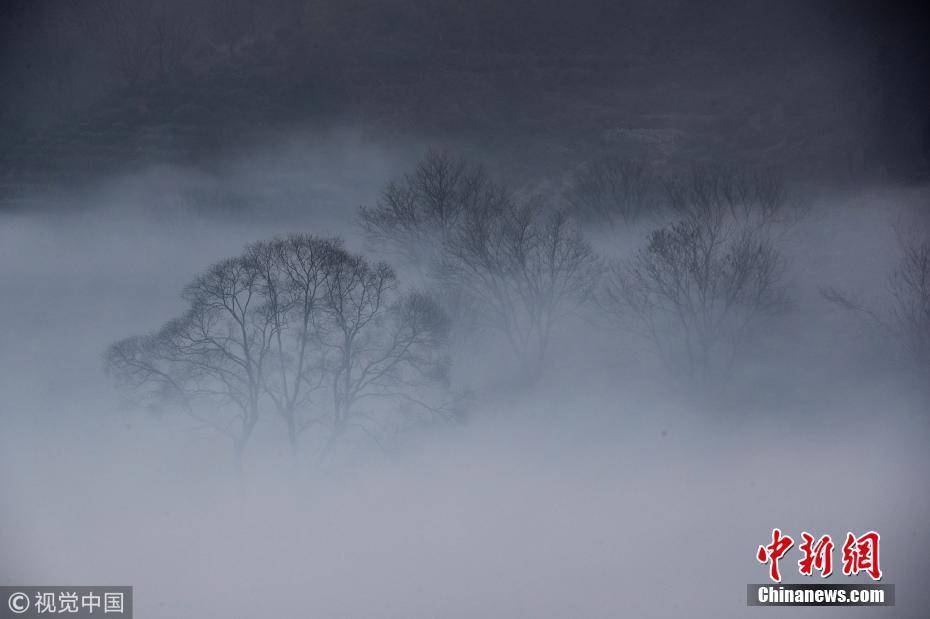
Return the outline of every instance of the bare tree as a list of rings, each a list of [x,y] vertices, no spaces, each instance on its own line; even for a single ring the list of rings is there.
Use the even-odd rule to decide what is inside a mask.
[[[646,247],[630,262],[614,265],[604,299],[611,315],[625,326],[631,323],[648,337],[664,361],[672,368],[691,376],[700,371],[705,377],[716,371],[727,372],[748,331],[766,318],[778,314],[786,308],[788,299],[783,280],[784,262],[772,242],[749,229],[734,231],[733,236],[718,233],[710,235],[705,227],[690,220],[684,220],[652,232]]]
[[[400,256],[409,264],[424,266],[434,260],[440,247],[458,228],[467,215],[477,213],[494,213],[503,209],[508,199],[506,190],[494,182],[481,167],[453,157],[445,151],[431,150],[411,174],[388,184],[375,208],[362,207],[359,214],[362,225],[369,239],[379,247]]]
[[[902,255],[898,265],[889,278],[889,286],[894,302],[892,310],[892,320],[896,326],[896,330],[913,359],[926,369],[930,364],[930,240],[925,239],[921,241],[902,242]]]
[[[284,419],[291,448],[296,452],[299,434],[320,419],[308,415],[312,391],[320,387],[325,377],[321,365],[319,341],[323,323],[323,300],[327,279],[339,263],[349,259],[340,240],[296,233],[286,238],[255,243],[246,250],[246,258],[258,274],[262,301],[261,310],[273,327],[273,335],[263,380],[264,390],[279,415]]]
[[[668,206],[676,216],[704,225],[710,231],[722,227],[725,223],[736,221],[742,225],[757,228],[768,227],[776,223],[790,223],[800,214],[794,205],[789,203],[783,180],[774,169],[756,170],[719,165],[696,164],[691,167],[689,173],[666,181],[665,186]]]
[[[163,328],[150,336],[131,338],[116,343],[109,349],[106,359],[108,367],[121,382],[150,402],[157,398],[165,403],[180,403],[185,412],[212,428],[232,438],[234,462],[237,470],[241,470],[243,454],[259,420],[267,359],[275,327],[272,317],[262,307],[260,276],[252,261],[243,257],[220,261],[184,289],[183,297],[190,307],[181,317],[168,322]],[[202,408],[193,405],[206,400],[215,404],[209,417]]]
[[[600,261],[577,227],[560,211],[549,211],[540,200],[530,200],[522,204],[510,203],[507,208],[492,214],[470,213],[457,232],[447,240],[442,264],[435,274],[444,289],[455,291],[477,316],[479,324],[504,335],[523,368],[532,376],[541,371],[554,325],[579,306],[593,289],[600,272]]]
[[[175,407],[233,440],[234,462],[241,471],[243,452],[264,412],[271,410],[284,422],[290,447],[297,453],[299,434],[313,426],[325,441],[324,455],[352,427],[376,434],[371,425],[379,411],[361,407],[360,401],[381,399],[375,409],[389,401],[432,412],[444,412],[442,397],[448,363],[445,347],[449,321],[438,304],[423,293],[400,293],[393,269],[347,253],[339,240],[305,234],[251,244],[241,257],[221,261],[184,289],[188,310],[152,335],[127,338],[109,347],[106,364],[121,385],[150,407]],[[332,397],[328,406],[320,387],[329,387]]]
[[[614,155],[601,158],[579,167],[573,174],[565,198],[572,207],[572,213],[582,221],[593,223],[613,225],[619,222],[631,222],[657,209],[659,205],[658,192],[659,185],[652,169],[646,161],[625,159]]]
[[[845,309],[861,315],[887,335],[900,342],[917,366],[923,370],[930,368],[930,239],[908,238],[904,233],[899,233],[900,258],[888,278],[888,290],[891,301],[889,309],[881,310],[872,308],[851,294],[833,287],[823,287],[819,290],[825,299]]]
[[[749,332],[789,307],[784,260],[771,238],[787,205],[778,176],[734,171],[728,168],[695,166],[687,176],[667,182],[669,206],[679,219],[652,232],[645,247],[631,260],[615,264],[601,299],[610,317],[619,324],[645,335],[665,363],[672,369],[690,377],[728,373]]]
[[[373,436],[374,411],[366,410],[360,403],[375,399],[401,399],[410,404],[437,410],[421,400],[420,391],[432,385],[445,384],[448,360],[444,350],[449,327],[448,321],[441,307],[429,297],[420,293],[400,294],[394,271],[385,263],[373,264],[361,256],[349,256],[337,264],[326,281],[325,310],[329,326],[323,334],[322,344],[326,350],[326,367],[329,373],[332,393],[332,421],[329,438],[320,457],[325,457],[335,443],[353,428]]]
[[[174,331],[175,324],[170,322],[157,332],[147,335],[126,337],[110,346],[105,355],[105,364],[108,372],[116,378],[119,385],[152,412],[160,412],[166,404],[174,404],[189,411],[191,394],[187,386],[190,375],[179,372],[179,364],[173,362],[170,332]],[[228,427],[215,425],[209,422],[207,424],[224,434],[228,434]]]

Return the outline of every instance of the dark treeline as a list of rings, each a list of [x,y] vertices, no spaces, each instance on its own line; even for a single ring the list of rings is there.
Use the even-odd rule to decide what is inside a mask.
[[[93,0],[86,2],[13,2],[3,5],[3,66],[8,88],[0,109],[0,130],[4,132],[2,195],[7,200],[35,183],[87,180],[128,162],[178,162],[202,164],[264,130],[286,131],[296,125],[330,126],[340,122],[420,136],[490,140],[500,149],[533,144],[534,165],[564,165],[564,158],[607,145],[679,163],[696,157],[792,167],[793,173],[844,181],[925,179],[930,167],[930,119],[926,115],[927,81],[918,72],[928,59],[919,14],[902,5],[884,8],[870,2],[610,2],[467,2],[281,0],[262,4],[245,0],[131,1]]]
[[[755,340],[774,319],[796,309],[783,239],[806,213],[790,197],[780,176],[770,169],[743,169],[699,164],[669,176],[642,162],[610,158],[579,168],[563,194],[543,195],[518,191],[499,182],[483,167],[440,151],[430,151],[412,171],[388,184],[375,204],[359,209],[358,222],[372,251],[389,257],[406,277],[384,262],[346,250],[341,239],[302,234],[255,242],[240,255],[214,264],[182,291],[187,310],[151,334],[122,339],[107,350],[107,366],[125,392],[152,411],[176,410],[231,439],[237,468],[259,421],[276,418],[295,456],[308,452],[318,464],[348,435],[360,435],[379,443],[387,435],[429,421],[459,419],[468,411],[467,390],[453,380],[458,341],[505,342],[511,354],[514,385],[529,386],[560,365],[550,347],[554,338],[579,318],[600,329],[616,328],[641,340],[664,363],[667,378],[695,394],[725,391],[735,363],[754,354]],[[926,377],[930,355],[930,238],[914,230],[900,233],[900,260],[888,277],[887,304],[875,309],[824,281],[822,298],[867,318],[909,354],[916,372]],[[593,231],[617,244],[621,229],[636,230],[641,237],[622,257],[596,251],[587,234]]]

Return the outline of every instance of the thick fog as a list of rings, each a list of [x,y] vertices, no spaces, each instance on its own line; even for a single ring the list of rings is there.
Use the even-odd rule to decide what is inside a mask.
[[[0,585],[131,584],[137,617],[747,617],[746,584],[767,582],[768,568],[754,557],[776,526],[791,535],[880,531],[883,581],[897,587],[894,608],[843,608],[843,617],[925,617],[929,604],[930,369],[927,160],[917,161],[907,121],[845,110],[842,122],[828,120],[830,103],[811,94],[807,111],[780,110],[804,126],[763,128],[788,142],[820,123],[831,128],[784,152],[740,140],[724,145],[728,129],[691,118],[640,128],[632,103],[625,128],[605,118],[598,138],[579,125],[601,122],[582,110],[605,93],[572,81],[569,69],[556,80],[537,62],[538,77],[500,97],[498,111],[539,95],[551,132],[520,126],[502,133],[478,102],[461,102],[450,118],[431,116],[469,86],[459,81],[445,92],[382,96],[386,121],[353,91],[407,72],[367,57],[411,15],[385,5],[371,12],[353,53],[326,39],[332,62],[359,72],[319,108],[286,120],[213,119],[234,134],[189,150],[168,118],[158,131],[173,147],[150,156],[142,139],[125,161],[80,163],[94,149],[75,137],[68,153],[35,168],[24,153],[49,148],[56,131],[90,122],[36,107],[35,133],[6,140],[0,229]],[[114,356],[115,344],[157,331],[197,305],[195,284],[215,263],[250,252],[253,243],[298,234],[340,238],[338,269],[356,257],[390,262],[397,276],[397,307],[426,312],[449,330],[430,340],[431,323],[408,344],[424,350],[369,391],[340,391],[341,370],[325,352],[342,346],[333,307],[311,340],[314,385],[289,413],[307,422],[290,444],[271,377],[255,389],[255,429],[219,432],[210,415],[237,429],[233,389],[215,398],[218,381],[156,348],[129,359]],[[511,225],[510,208],[537,233],[564,214],[568,235],[553,243],[579,267],[546,293],[565,299],[524,333],[521,321],[537,321],[532,306],[503,325],[488,308],[523,285],[519,274],[476,271],[513,288],[502,293],[471,274],[470,224]],[[537,53],[535,34],[557,32],[556,52],[566,55],[600,9],[587,7],[560,31],[555,5],[520,29],[501,26],[509,12],[449,17],[447,38],[397,45],[399,58],[459,49],[477,76],[503,74]],[[674,308],[671,321],[644,286],[661,282],[646,260],[662,255],[662,245],[709,235],[715,217],[734,253],[713,257],[724,271],[743,258],[749,275],[721,279],[736,301],[711,286],[700,289],[738,308],[691,339],[703,323]],[[392,228],[369,215],[395,197],[403,205],[421,170],[452,170],[475,184],[452,228]],[[842,33],[884,40],[899,22],[889,17],[871,31],[858,3],[823,41],[781,13],[778,34],[797,33],[797,46],[760,64],[775,77],[792,72],[794,54],[844,75],[856,74],[858,57],[842,59]],[[171,92],[184,99],[186,74],[137,93],[95,64],[104,52],[94,46],[70,71],[91,76],[73,113]],[[645,44],[630,44],[631,88],[643,101],[682,89],[686,68]],[[686,49],[707,49],[708,66],[733,70],[742,36],[716,47],[668,16],[654,26],[672,49],[678,32]],[[651,181],[610,194],[610,211],[600,220],[591,191],[598,170],[622,170],[624,182],[640,178],[640,164]],[[41,30],[57,13],[44,4],[42,13],[20,7],[10,21]],[[4,65],[11,80],[23,80],[20,59],[25,43],[9,43]],[[386,314],[364,344],[375,349],[403,311]],[[796,548],[781,561],[785,582],[812,582],[798,573]],[[781,609],[781,616],[835,617],[836,608]],[[888,71],[887,97],[911,95],[914,90]],[[261,82],[249,83],[242,109],[259,106]],[[705,114],[704,102],[681,102],[681,116]],[[755,87],[741,74],[714,92]],[[923,257],[923,271],[903,271],[910,255]],[[872,581],[835,573],[827,584]],[[901,287],[902,273],[916,273],[924,283]],[[802,103],[806,76],[786,98]],[[356,429],[326,425],[341,413]],[[60,45],[80,46],[82,29]],[[570,92],[571,110],[552,103]],[[18,100],[26,108],[40,81]],[[620,43],[597,53],[622,56]],[[55,73],[38,53],[37,70]],[[324,13],[347,29],[341,12]],[[476,203],[491,205],[469,220]],[[724,32],[733,25],[708,16]]]

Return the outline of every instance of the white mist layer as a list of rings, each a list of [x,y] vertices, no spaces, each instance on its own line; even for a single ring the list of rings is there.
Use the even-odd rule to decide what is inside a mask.
[[[178,290],[212,261],[236,253],[247,242],[291,231],[346,232],[355,203],[373,199],[379,183],[357,188],[340,211],[233,216],[219,218],[134,203],[165,190],[212,181],[178,178],[165,171],[115,185],[96,208],[71,213],[0,218],[0,412],[0,584],[132,584],[138,617],[431,617],[745,617],[745,585],[767,578],[754,553],[776,526],[798,539],[802,530],[841,538],[848,531],[879,530],[885,582],[897,585],[895,617],[924,617],[930,605],[927,583],[930,460],[927,406],[892,365],[883,366],[886,346],[851,319],[823,305],[816,288],[824,279],[867,291],[867,298],[881,298],[891,250],[899,193],[816,210],[787,239],[799,307],[761,338],[759,353],[741,367],[724,406],[687,399],[638,348],[581,320],[559,336],[545,381],[534,388],[504,382],[477,400],[467,423],[426,432],[386,455],[368,446],[320,471],[290,472],[280,428],[268,421],[248,455],[244,482],[233,476],[229,445],[208,434],[187,432],[177,420],[158,421],[119,407],[111,384],[102,374],[101,352],[115,339],[155,328],[180,309]],[[491,376],[506,377],[509,367],[471,350],[456,375],[477,390]],[[395,168],[377,151],[364,169],[386,175]],[[782,562],[787,581],[798,580],[795,551]],[[829,609],[805,609],[805,617],[838,616]],[[875,611],[849,608],[842,616],[871,617]],[[324,167],[326,157],[306,158]]]

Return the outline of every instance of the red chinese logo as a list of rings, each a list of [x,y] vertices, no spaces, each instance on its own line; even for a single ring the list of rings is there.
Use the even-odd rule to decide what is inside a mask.
[[[780,582],[781,578],[779,570],[778,562],[781,558],[794,543],[793,539],[788,536],[782,536],[781,531],[776,527],[772,532],[772,543],[766,546],[759,546],[757,553],[757,560],[761,563],[770,565],[770,578],[776,582]]]
[[[882,578],[879,560],[879,549],[880,535],[874,531],[870,531],[858,537],[849,531],[842,549],[842,570],[844,575],[852,576],[864,571],[876,582]],[[805,531],[801,533],[802,542],[799,546],[802,556],[798,562],[799,574],[810,576],[817,570],[824,579],[833,573],[833,557],[834,543],[830,535],[824,535],[818,538]],[[782,534],[781,529],[773,528],[771,544],[758,546],[756,557],[760,563],[769,565],[770,579],[775,582],[781,582],[779,562],[794,544],[794,540],[790,536]]]
[[[821,573],[821,577],[825,578],[832,574],[832,553],[834,546],[830,535],[824,535],[815,542],[814,537],[807,532],[802,533],[803,542],[799,547],[803,555],[802,559],[798,562],[800,574],[810,576],[815,568]]]
[[[879,547],[880,535],[874,531],[870,531],[857,538],[850,531],[843,546],[843,574],[848,575],[855,575],[864,570],[874,580],[880,580],[882,575],[879,563]]]

